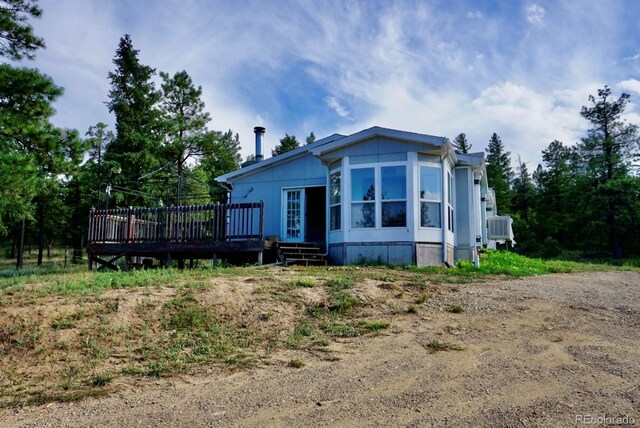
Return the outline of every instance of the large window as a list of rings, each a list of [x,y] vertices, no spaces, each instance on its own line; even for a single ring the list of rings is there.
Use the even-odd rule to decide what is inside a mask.
[[[406,168],[403,164],[402,166],[395,166],[381,167],[381,192],[382,200],[381,204],[382,222],[382,227],[406,227]]]
[[[406,165],[381,166],[356,168],[351,169],[351,228],[406,227],[407,219],[407,206]]]
[[[351,170],[351,228],[375,228],[376,209],[375,172],[375,168],[360,168]]]
[[[433,227],[438,228],[442,227],[441,218],[442,188],[442,172],[440,167],[424,166],[420,166],[420,197],[421,227]]]
[[[340,170],[331,174],[330,175],[330,230],[337,230],[341,229],[341,175]]]

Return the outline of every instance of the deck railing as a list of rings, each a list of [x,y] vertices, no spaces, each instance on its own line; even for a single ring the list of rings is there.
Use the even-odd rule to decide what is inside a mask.
[[[139,243],[172,242],[225,241],[248,239],[263,239],[263,202],[253,203],[216,204],[149,208],[136,208],[105,210],[91,210],[89,218],[88,243]]]

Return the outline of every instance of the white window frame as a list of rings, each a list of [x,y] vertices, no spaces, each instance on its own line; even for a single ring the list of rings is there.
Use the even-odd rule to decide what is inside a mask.
[[[284,242],[304,242],[305,234],[305,203],[306,205],[305,196],[305,187],[290,187],[288,188],[282,188],[281,226],[282,225],[281,235]],[[300,191],[300,237],[296,238],[287,238],[287,213],[288,209],[287,204],[287,194],[292,191]]]
[[[337,169],[329,172],[329,223],[328,227],[330,232],[340,231],[344,227],[342,219],[342,197],[343,193],[342,191],[343,175],[341,169]],[[340,182],[338,188],[339,197],[337,203],[331,203],[332,189],[332,181],[331,176],[338,174]],[[337,207],[338,211],[339,227],[335,229],[332,228],[332,217],[331,215],[333,208]]]
[[[408,223],[408,212],[409,208],[407,203],[408,201],[407,194],[408,196],[408,182],[407,184],[408,173],[406,163],[403,165],[398,165],[380,164],[379,169],[380,195],[380,199],[379,203],[380,207],[380,228],[388,229],[399,228],[406,228]],[[382,199],[382,192],[383,190],[382,185],[382,168],[398,167],[399,166],[404,166],[405,181],[404,185],[405,187],[404,191],[405,195],[404,199]],[[404,202],[405,206],[405,224],[401,226],[384,226],[382,223],[382,208],[383,204],[388,203],[395,203],[398,202]]]
[[[455,220],[454,215],[453,203],[454,195],[453,190],[454,192],[453,185],[453,177],[451,171],[447,169],[447,230],[453,234],[455,230],[454,225]]]
[[[422,162],[418,162],[418,181],[417,185],[418,213],[418,219],[417,224],[420,230],[441,230],[444,226],[445,219],[442,212],[444,192],[444,180],[442,179],[443,165],[440,163]],[[440,184],[440,200],[432,199],[426,199],[422,198],[420,192],[422,187],[421,178],[421,167],[427,167],[434,168],[439,170]],[[440,225],[439,227],[433,226],[422,226],[422,202],[435,203],[439,203]]]
[[[408,161],[392,161],[390,162],[383,162],[349,165],[345,170],[349,173],[348,192],[349,213],[347,218],[349,230],[357,231],[378,230],[407,230],[409,223],[409,202],[408,198],[410,186],[410,174],[407,167]],[[405,201],[405,226],[382,226],[382,198],[381,167],[391,167],[393,166],[403,166],[405,169],[405,200],[384,200],[384,202],[394,202]],[[359,169],[374,169],[374,177],[375,195],[373,201],[363,201],[353,200],[352,189],[351,171]],[[352,210],[353,204],[359,203],[373,203],[375,208],[375,220],[374,227],[352,227]]]

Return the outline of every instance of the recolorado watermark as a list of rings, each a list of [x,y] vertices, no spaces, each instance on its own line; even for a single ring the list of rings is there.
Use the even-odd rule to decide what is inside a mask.
[[[582,415],[575,415],[575,423],[585,425],[602,425],[609,426],[607,425],[626,426],[636,426],[636,418],[632,416],[627,415],[621,416],[613,416],[604,414],[600,415],[593,415],[586,414]]]

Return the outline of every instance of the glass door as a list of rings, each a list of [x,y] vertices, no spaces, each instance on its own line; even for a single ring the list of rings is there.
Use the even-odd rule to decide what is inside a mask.
[[[283,223],[284,229],[283,234],[284,240],[288,241],[299,242],[303,241],[304,235],[303,225],[304,225],[303,217],[304,201],[304,193],[303,189],[290,189],[285,190],[284,219]]]

